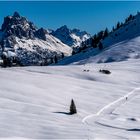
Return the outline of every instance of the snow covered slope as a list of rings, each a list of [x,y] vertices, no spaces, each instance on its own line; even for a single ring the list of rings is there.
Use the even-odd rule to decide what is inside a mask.
[[[131,59],[140,58],[140,22],[140,13],[136,13],[138,14],[131,20],[124,24],[117,30],[112,33],[110,33],[108,37],[105,38],[102,42],[105,49],[99,54],[93,58],[94,60],[92,61],[97,62],[108,62],[119,61],[123,61],[129,59]]]
[[[101,52],[94,56],[88,59],[90,60],[87,61],[101,63],[113,62],[124,61],[130,59],[136,59],[140,58],[140,37],[138,37],[128,40],[123,41],[113,45],[108,48],[106,48]]]
[[[136,37],[140,36],[140,13],[137,13],[137,15],[135,15],[133,19],[123,24],[120,28],[115,31],[111,33],[110,34],[109,36],[104,39],[106,40],[103,40],[103,43],[105,47],[107,47],[111,45],[115,44],[122,41],[129,40]]]
[[[140,14],[138,13],[135,17],[134,15],[134,19],[129,21],[120,27],[120,28],[109,34],[110,35],[103,40],[102,39],[103,48],[104,49],[100,51],[97,47],[96,49],[92,48],[85,50],[82,52],[73,56],[66,58],[59,63],[60,64],[83,64],[89,62],[102,63],[113,62],[124,61],[130,59],[136,59],[140,58]]]
[[[101,139],[129,139],[140,138],[139,127],[140,120],[139,101],[139,97],[137,93],[132,96],[129,96],[127,101],[123,100],[117,104],[110,106],[102,113],[98,116],[91,117],[84,122],[82,120],[90,115],[94,115],[107,105],[123,97],[136,88],[140,86],[140,61],[139,60],[131,60],[124,62],[101,64],[91,64],[76,66],[67,66],[29,67],[10,68],[0,69],[0,78],[1,76],[0,85],[0,138],[15,139],[25,138],[26,139],[43,139],[47,140],[52,139],[84,139],[88,140]],[[78,114],[72,115],[68,115],[70,102],[73,97],[77,108]],[[106,75],[98,72],[101,68],[105,68],[111,71],[111,75]],[[84,70],[89,70],[89,72],[85,72]]]
[[[24,17],[20,16],[19,13],[15,12],[13,16],[8,16],[4,18],[4,22],[2,25],[0,36],[0,42],[2,50],[1,51],[5,52],[8,50],[15,52],[15,53],[18,57],[18,59],[22,65],[39,65],[41,64],[46,65],[50,63],[51,59],[54,59],[52,58],[56,57],[59,59],[61,59],[63,53],[63,56],[67,56],[71,55],[72,51],[71,47],[70,47],[63,43],[58,39],[51,35],[50,35],[48,31],[42,28],[38,29],[37,28],[33,23],[29,21]]]
[[[73,56],[66,58],[59,62],[60,65],[71,64],[86,64],[87,62],[94,63],[101,63],[116,62],[123,61],[131,59],[136,59],[140,58],[140,37],[137,37],[132,39],[123,41],[115,44],[109,47],[104,48],[101,52],[98,48],[94,49],[91,48],[84,52],[82,52]]]
[[[70,29],[65,25],[59,28],[55,31],[52,32],[52,36],[53,35],[59,39],[64,43],[68,45],[69,46],[73,47],[77,47],[80,46],[83,41],[85,41],[91,37],[91,35],[84,31],[80,31],[79,29],[72,29],[72,30]]]

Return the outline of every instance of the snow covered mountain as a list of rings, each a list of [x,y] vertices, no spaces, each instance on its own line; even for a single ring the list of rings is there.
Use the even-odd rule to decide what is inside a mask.
[[[15,53],[17,55],[18,59],[22,65],[46,65],[52,62],[55,57],[57,57],[57,59],[61,59],[61,57],[71,55],[72,51],[71,47],[70,47],[63,43],[52,35],[50,35],[48,31],[42,28],[38,29],[33,23],[29,21],[24,17],[20,16],[19,13],[15,12],[12,16],[8,16],[4,18],[4,22],[1,29],[0,33],[0,37],[1,53],[6,52],[11,51]]]
[[[85,31],[81,31],[78,29],[72,29],[72,30],[70,29],[65,25],[61,27],[57,29],[58,30],[52,32],[52,36],[53,35],[59,39],[64,43],[68,45],[69,46],[73,47],[77,47],[80,46],[83,41],[85,41],[91,37],[92,36]]]
[[[124,61],[130,59],[136,59],[140,58],[140,13],[137,13],[132,19],[125,23],[118,29],[117,29],[109,34],[106,38],[101,40],[101,41],[103,45],[103,50],[99,50],[98,48],[89,48],[83,52],[80,53],[65,59],[60,62],[60,64],[72,64],[70,63],[82,64],[87,62],[102,63]]]
[[[128,22],[128,23],[112,33],[102,41],[104,48],[102,51],[97,48],[90,48],[70,57],[65,58],[61,63],[67,64],[71,63],[75,65],[59,66],[46,66],[42,67],[38,66],[18,67],[7,68],[5,69],[1,68],[0,73],[0,140],[35,140],[40,139],[49,140],[53,139],[60,140],[122,140],[140,140],[140,93],[140,47],[139,24],[138,15],[132,20]],[[42,54],[42,58],[46,55],[60,52],[70,54],[71,48],[65,45],[64,49],[60,40],[60,47],[58,44],[59,40],[49,34],[47,30],[42,29],[38,29],[28,21],[20,22],[24,19],[16,12],[13,17],[8,16],[3,25],[0,33],[1,45],[1,51],[12,56],[16,53],[22,60],[30,60],[33,65],[33,59],[38,60],[37,53]],[[69,112],[71,99],[73,99],[77,109],[77,114],[71,115]],[[108,75],[100,72],[101,69],[108,69],[111,73]],[[137,21],[134,29],[131,25],[134,21]],[[128,35],[124,27],[128,27],[129,34]],[[35,54],[35,58],[31,58],[33,51]],[[100,62],[113,62],[115,63],[103,63],[97,64]],[[33,45],[38,45],[38,47],[34,49]],[[26,49],[27,54],[22,50]],[[42,53],[42,49],[46,50]],[[121,62],[114,62],[115,61],[123,61]]]
[[[129,21],[123,24],[120,28],[109,34],[110,35],[103,40],[102,41],[104,48],[104,50],[92,59],[94,59],[94,62],[98,62],[102,63],[106,62],[123,61],[129,59],[135,59],[140,58],[140,13],[136,13],[138,14],[135,16]]]

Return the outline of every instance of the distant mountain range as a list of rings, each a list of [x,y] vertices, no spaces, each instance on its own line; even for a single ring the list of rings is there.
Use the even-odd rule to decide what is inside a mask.
[[[136,58],[140,58],[139,40],[140,32],[140,15],[139,11],[135,16],[130,15],[128,18],[126,18],[124,23],[118,22],[116,26],[109,32],[107,28],[103,30],[92,36],[85,31],[81,31],[78,29],[70,29],[65,25],[61,27],[56,30],[49,30],[42,28],[38,28],[31,22],[26,19],[28,18],[22,17],[17,11],[11,16],[5,17],[0,32],[0,54],[7,64],[7,59],[15,57],[19,65],[48,65],[53,63],[57,63],[60,61],[59,64],[68,64],[76,62],[80,64],[86,62],[82,60],[90,59],[90,62],[99,62],[97,63],[105,62],[122,61],[127,59]],[[64,59],[62,61],[59,60]]]
[[[140,57],[140,13],[138,12],[135,16],[131,15],[125,19],[124,23],[122,23],[118,22],[114,28],[104,36],[105,32],[106,31],[101,31],[97,34],[96,34],[90,39],[93,40],[89,43],[92,47],[86,49],[77,54],[70,57],[66,58],[59,62],[59,64],[65,65],[63,64],[69,64],[73,63],[76,64],[95,63],[101,63],[116,62],[125,61],[129,59],[139,59]],[[99,49],[99,45],[100,43],[102,47],[100,48]]]
[[[69,46],[73,47],[77,47],[81,45],[81,43],[85,41],[91,37],[92,36],[85,31],[81,31],[78,29],[72,29],[72,30],[70,29],[65,25],[61,27],[56,30],[57,31],[52,31],[52,35],[53,35],[62,41],[63,43],[68,45]]]
[[[42,28],[38,29],[33,23],[27,20],[27,18],[23,17],[17,12],[15,12],[12,16],[8,16],[4,18],[4,21],[1,28],[0,35],[0,51],[2,55],[3,53],[6,57],[10,57],[11,55],[15,55],[22,66],[23,65],[46,65],[57,62],[59,60],[66,56],[70,56],[72,53],[72,47],[77,47],[75,46],[80,45],[81,42],[86,40],[86,39],[91,36],[85,32],[81,32],[81,31],[77,29],[71,30],[64,26],[55,31],[50,31]],[[63,33],[65,38],[61,38]]]

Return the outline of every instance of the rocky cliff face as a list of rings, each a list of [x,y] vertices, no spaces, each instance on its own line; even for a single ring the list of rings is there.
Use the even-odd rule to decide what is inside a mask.
[[[48,31],[42,28],[38,29],[33,23],[29,21],[24,17],[20,16],[20,14],[16,12],[12,16],[8,16],[4,18],[4,21],[1,28],[0,35],[1,54],[7,52],[7,55],[9,51],[13,51],[22,65],[46,65],[52,63],[54,60],[54,58],[61,59],[61,56],[67,56],[71,55],[72,51],[72,49],[68,46],[63,43],[52,35],[48,33]]]
[[[72,30],[70,29],[65,25],[59,28],[55,31],[52,32],[52,36],[53,35],[59,39],[64,43],[68,45],[69,46],[74,47],[72,48],[76,47],[78,47],[82,44],[81,43],[85,41],[91,37],[90,34],[89,34],[85,31],[81,31],[78,29],[72,29]]]
[[[34,33],[35,33],[37,29],[32,22],[28,21],[25,17],[20,16],[16,11],[13,15],[14,16],[8,16],[4,18],[4,22],[3,22],[1,30],[5,33],[5,36],[8,36],[13,35],[20,38],[24,37],[29,38],[34,38]]]

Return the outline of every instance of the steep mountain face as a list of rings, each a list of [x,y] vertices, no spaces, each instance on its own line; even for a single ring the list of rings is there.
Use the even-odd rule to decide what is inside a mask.
[[[37,29],[32,22],[28,21],[25,17],[21,17],[19,14],[19,13],[16,12],[12,15],[14,16],[8,16],[4,18],[4,24],[3,22],[1,30],[5,33],[5,36],[8,36],[13,35],[19,38],[25,37],[28,38],[34,38],[34,34]]]
[[[74,29],[72,30],[70,29],[65,25],[59,28],[55,31],[52,32],[52,36],[53,35],[59,39],[64,43],[68,45],[68,46],[75,47],[79,47],[83,41],[85,41],[91,37],[89,33],[88,35],[88,33],[84,31],[80,31],[79,29]]]
[[[124,61],[130,59],[139,59],[140,57],[140,13],[138,13],[133,19],[125,23],[118,29],[110,33],[109,34],[104,40],[101,40],[102,44],[103,44],[103,48],[104,49],[100,50],[97,48],[92,48],[85,50],[85,51],[65,59],[60,62],[59,64],[76,64],[95,63],[100,63],[117,62]]]
[[[19,13],[15,12],[12,16],[8,16],[4,18],[4,22],[2,25],[0,33],[0,37],[1,53],[3,53],[3,52],[8,54],[9,50],[15,53],[16,56],[17,54],[18,59],[22,65],[46,65],[53,62],[54,58],[61,59],[61,57],[67,56],[71,55],[72,51],[72,49],[68,46],[63,43],[58,39],[48,33],[48,31],[42,28],[38,29],[33,23],[29,21],[24,17],[20,16]]]

